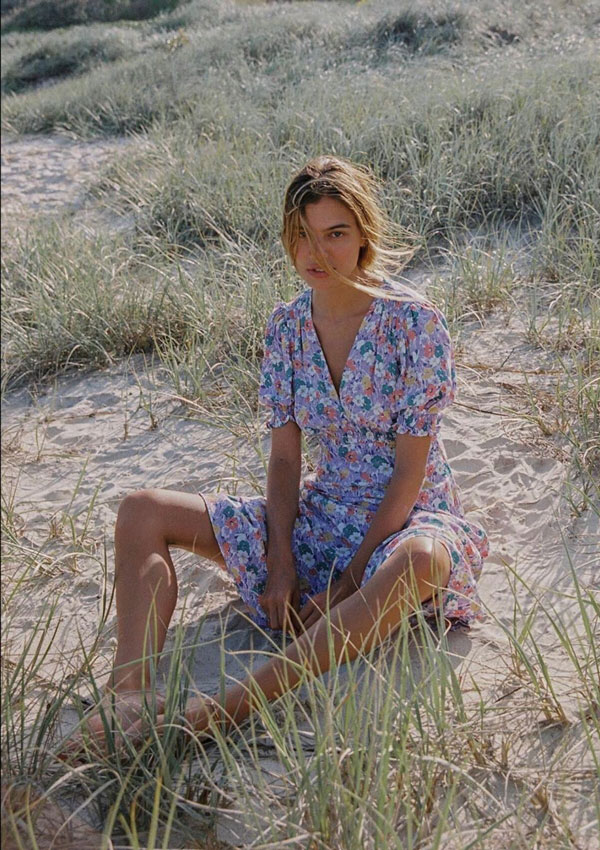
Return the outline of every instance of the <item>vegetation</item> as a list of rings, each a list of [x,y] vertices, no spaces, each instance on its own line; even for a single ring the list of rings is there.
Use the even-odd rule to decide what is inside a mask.
[[[152,18],[162,12],[173,10],[181,0],[107,0],[62,0],[58,3],[51,0],[2,0],[2,28],[4,32],[33,29],[48,30],[99,21],[110,22],[123,19],[136,21]]]
[[[3,233],[3,391],[47,381],[68,370],[101,368],[141,351],[159,363],[173,395],[195,413],[246,437],[256,434],[255,396],[263,328],[275,300],[292,298],[297,282],[283,259],[278,237],[282,189],[292,170],[314,153],[333,152],[372,165],[382,182],[382,197],[400,233],[418,249],[404,275],[428,277],[432,296],[445,308],[460,344],[470,323],[518,315],[543,366],[511,395],[512,414],[531,426],[540,440],[569,456],[572,472],[565,497],[571,515],[598,511],[600,460],[600,74],[595,3],[542,0],[529,4],[459,1],[239,4],[226,1],[150,2],[3,2],[3,131],[11,134],[61,132],[83,140],[125,133],[131,142],[91,188],[97,206],[134,222],[128,230],[90,230],[74,214],[6,223]],[[72,794],[104,829],[104,848],[113,832],[133,847],[219,846],[213,827],[216,808],[242,809],[261,836],[261,847],[361,848],[584,848],[592,828],[574,832],[569,803],[586,798],[600,815],[594,743],[598,736],[598,602],[574,572],[568,619],[527,587],[536,604],[523,611],[515,577],[513,629],[499,622],[508,665],[492,684],[481,670],[458,682],[447,638],[425,630],[403,634],[390,651],[364,661],[370,686],[349,689],[337,672],[262,710],[259,721],[228,738],[215,728],[210,744],[177,731],[178,703],[169,706],[175,726],[136,754],[114,753],[84,769],[61,765],[53,755],[62,710],[83,690],[97,689],[95,645],[47,675],[48,662],[57,652],[57,608],[46,610],[28,636],[15,639],[10,624],[29,582],[51,581],[45,547],[33,548],[21,534],[9,487],[3,495],[4,554],[11,574],[3,592],[4,626],[2,742],[6,782],[52,800]],[[35,828],[31,807],[8,799],[9,827],[26,844]],[[73,552],[97,559],[108,584],[107,558],[98,540],[93,550],[74,531]],[[179,636],[170,657],[170,676],[191,690]],[[262,772],[265,750],[285,766],[286,776],[273,786]],[[535,635],[549,627],[554,646],[541,648]],[[222,390],[233,402],[225,411]]]
[[[232,847],[215,834],[216,814],[237,816],[245,838],[267,848],[312,846],[347,850],[440,847],[450,843],[462,848],[566,848],[590,830],[573,831],[566,808],[586,798],[600,812],[597,753],[592,745],[600,730],[593,706],[598,704],[598,643],[593,638],[600,623],[599,603],[573,579],[579,628],[569,628],[563,615],[539,601],[513,632],[503,627],[505,668],[491,676],[484,658],[460,681],[453,667],[457,661],[449,636],[405,625],[390,647],[344,668],[334,668],[326,680],[305,680],[300,689],[271,705],[266,704],[248,725],[226,736],[214,726],[208,740],[182,729],[179,716],[186,697],[196,691],[189,677],[189,652],[204,651],[201,642],[183,652],[183,630],[177,631],[168,664],[168,727],[139,750],[114,748],[102,760],[91,750],[87,765],[62,767],[46,744],[56,739],[60,713],[79,698],[81,684],[96,694],[102,683],[95,680],[93,651],[80,659],[83,676],[61,676],[55,660],[52,682],[40,674],[48,657],[58,659],[56,611],[52,605],[3,672],[3,752],[10,767],[5,779],[31,789],[32,797],[9,798],[2,823],[6,836],[13,834],[35,846],[44,805],[32,806],[33,788],[45,788],[41,801],[75,799],[104,832],[95,845],[108,849],[111,833],[135,850],[172,847]],[[550,626],[555,637],[552,648],[539,646],[535,629]],[[147,716],[153,717],[153,693],[148,694]],[[515,587],[514,608],[519,611],[520,591]]]
[[[130,56],[139,48],[141,40],[138,33],[129,33],[117,28],[92,34],[84,26],[71,29],[70,33],[50,34],[41,40],[36,36],[28,36],[20,39],[13,49],[7,47],[2,66],[2,90],[6,93],[20,91],[43,84],[50,84],[61,78],[84,72],[97,65]]]

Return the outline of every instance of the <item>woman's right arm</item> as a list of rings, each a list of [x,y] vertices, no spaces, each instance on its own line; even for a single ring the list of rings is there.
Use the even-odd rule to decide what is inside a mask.
[[[298,612],[300,598],[298,578],[292,551],[292,532],[298,509],[301,466],[301,431],[295,422],[289,421],[283,426],[271,429],[271,449],[267,477],[266,508],[268,538],[267,543],[267,568],[268,576],[265,591],[258,599],[273,629],[282,629],[289,615],[289,606]]]

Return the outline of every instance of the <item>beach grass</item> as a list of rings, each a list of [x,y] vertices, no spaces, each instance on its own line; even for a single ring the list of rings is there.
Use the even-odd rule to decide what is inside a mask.
[[[249,722],[225,735],[217,723],[206,739],[186,729],[180,718],[185,699],[196,692],[190,677],[190,653],[203,651],[201,642],[184,644],[182,628],[176,628],[168,659],[166,729],[150,735],[143,747],[111,747],[102,758],[93,748],[82,764],[63,763],[56,758],[60,714],[84,692],[98,695],[102,683],[94,678],[93,648],[83,649],[79,670],[67,674],[56,638],[57,605],[51,605],[26,640],[3,667],[3,749],[5,786],[30,790],[38,802],[31,820],[18,809],[5,812],[2,829],[24,841],[35,834],[35,819],[49,801],[73,809],[104,829],[101,847],[110,847],[109,839],[132,848],[219,846],[215,818],[228,818],[263,847],[377,848],[468,847],[548,848],[582,846],[594,835],[594,823],[577,820],[584,800],[599,812],[598,763],[598,636],[600,606],[574,575],[570,612],[526,587],[535,604],[527,611],[520,607],[524,589],[515,578],[513,627],[497,624],[505,655],[499,668],[486,656],[458,676],[455,669],[460,657],[445,631],[405,624],[391,644],[344,667],[334,665],[326,680],[305,677],[301,687],[272,705],[264,703]],[[541,649],[537,636],[549,628],[554,638]],[[156,711],[152,689],[145,709],[150,722]],[[107,715],[106,726],[115,732],[114,721]]]
[[[113,0],[109,3],[97,2],[97,0],[66,0],[62,3],[58,4],[45,0],[5,0],[2,5],[2,32],[17,32],[25,30],[50,30],[69,27],[79,24],[88,24],[96,21],[107,22],[122,20],[136,21],[154,17],[162,13],[174,10],[181,0],[121,0]]]
[[[460,358],[468,363],[470,328],[518,316],[536,362],[507,388],[506,415],[518,420],[547,451],[562,453],[571,471],[562,490],[571,518],[599,512],[600,446],[600,69],[595,3],[415,2],[247,4],[193,0],[137,22],[89,23],[46,32],[19,31],[16,5],[3,32],[3,133],[57,132],[84,139],[127,133],[132,144],[89,187],[96,207],[134,223],[127,229],[91,229],[77,212],[5,222],[3,233],[2,394],[28,387],[33,394],[61,375],[102,368],[143,352],[186,413],[259,445],[256,399],[263,330],[275,302],[292,298],[299,286],[279,244],[281,196],[289,174],[309,156],[329,151],[372,165],[382,184],[381,195],[401,236],[416,249],[401,277],[428,282],[428,293],[449,315]],[[2,730],[4,841],[37,847],[45,807],[53,802],[103,831],[102,847],[230,847],[216,823],[227,813],[264,847],[324,850],[459,848],[549,850],[593,847],[599,818],[599,600],[573,569],[569,590],[545,594],[511,576],[512,626],[490,614],[500,650],[457,675],[451,635],[405,626],[391,648],[317,680],[309,680],[230,736],[214,727],[209,743],[180,728],[179,715],[186,695],[194,692],[183,627],[175,627],[169,660],[171,727],[136,751],[93,755],[86,765],[65,764],[56,757],[63,715],[100,690],[107,656],[102,638],[111,596],[110,552],[89,529],[89,512],[74,514],[74,494],[41,543],[25,537],[12,467],[2,486],[3,582]],[[65,658],[60,639],[62,578],[87,558],[102,577],[98,636]],[[33,616],[26,635],[15,628],[33,586],[47,588],[47,606]],[[150,425],[157,420],[152,393],[139,387]]]

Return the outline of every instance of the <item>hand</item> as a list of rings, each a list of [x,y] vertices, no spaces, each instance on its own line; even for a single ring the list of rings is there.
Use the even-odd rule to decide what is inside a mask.
[[[307,629],[319,620],[327,611],[332,609],[345,599],[352,595],[357,588],[353,579],[345,572],[340,578],[331,583],[330,587],[309,599],[299,612],[299,617],[303,627]]]
[[[271,629],[292,628],[292,612],[298,612],[300,600],[300,590],[298,576],[293,559],[287,562],[276,562],[272,564],[268,562],[268,577],[264,593],[259,596],[258,600],[266,615]]]

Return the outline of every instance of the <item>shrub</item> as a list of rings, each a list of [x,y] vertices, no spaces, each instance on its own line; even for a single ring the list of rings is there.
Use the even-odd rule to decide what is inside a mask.
[[[47,30],[79,24],[90,23],[96,21],[103,22],[121,20],[142,20],[154,17],[163,11],[171,11],[179,4],[180,0],[107,0],[59,0],[30,0],[23,2],[10,0],[2,5],[3,27],[4,32],[17,30],[32,29]]]
[[[465,26],[465,20],[463,15],[456,13],[434,16],[419,15],[412,10],[408,10],[399,15],[389,14],[378,20],[369,36],[379,49],[393,45],[401,45],[414,52],[438,52],[444,46],[454,44],[460,40]]]
[[[85,71],[97,63],[114,61],[131,53],[131,48],[122,37],[115,38],[107,35],[95,36],[87,34],[78,37],[65,44],[64,38],[47,40],[33,49],[21,53],[3,69],[2,80],[2,92],[18,92],[44,81],[64,77]]]

